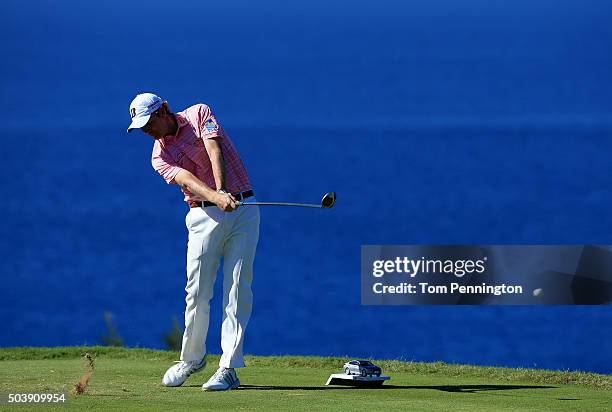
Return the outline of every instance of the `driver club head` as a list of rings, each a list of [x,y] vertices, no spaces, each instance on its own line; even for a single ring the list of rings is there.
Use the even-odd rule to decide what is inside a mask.
[[[324,208],[332,208],[334,205],[336,201],[336,193],[334,192],[330,192],[326,194],[325,194],[321,202],[321,207]]]

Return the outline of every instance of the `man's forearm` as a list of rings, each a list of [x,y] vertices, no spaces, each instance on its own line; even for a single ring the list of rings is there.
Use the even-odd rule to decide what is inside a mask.
[[[226,212],[231,212],[237,208],[238,206],[233,198],[230,194],[223,194],[216,191],[207,185],[190,172],[183,169],[176,176],[173,181],[192,194],[199,200],[212,202],[217,205],[218,208]]]
[[[223,154],[221,146],[217,140],[211,139],[209,141],[205,142],[211,164],[213,175],[215,181],[216,189],[225,189],[225,168]]]
[[[174,182],[202,200],[207,200],[213,202],[215,201],[218,194],[214,189],[210,187],[200,180],[190,172],[186,170],[181,170],[177,175],[174,180]]]

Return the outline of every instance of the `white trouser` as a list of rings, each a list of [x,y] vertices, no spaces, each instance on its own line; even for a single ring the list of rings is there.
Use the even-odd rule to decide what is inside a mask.
[[[209,325],[210,301],[213,296],[213,289],[221,257],[224,256],[223,281],[223,313],[221,341],[222,353],[219,366],[230,368],[244,367],[243,350],[244,333],[251,315],[253,298],[251,287],[253,272],[253,263],[259,235],[260,214],[258,206],[243,206],[232,212],[223,212],[215,206],[191,208],[185,219],[189,234],[187,253],[187,273],[185,327],[182,344],[181,359],[185,361],[200,360],[206,353],[205,343]],[[253,197],[248,201],[256,201]]]

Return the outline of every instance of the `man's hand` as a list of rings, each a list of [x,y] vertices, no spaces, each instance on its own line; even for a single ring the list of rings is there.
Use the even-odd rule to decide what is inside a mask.
[[[218,208],[226,212],[231,212],[237,209],[238,205],[235,199],[231,194],[223,192],[217,192],[217,195],[214,201]]]

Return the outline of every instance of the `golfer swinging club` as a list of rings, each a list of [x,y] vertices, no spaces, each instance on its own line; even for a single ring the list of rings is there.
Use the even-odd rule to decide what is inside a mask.
[[[254,196],[246,170],[234,144],[218,123],[210,108],[203,104],[197,104],[177,113],[171,112],[167,102],[150,92],[136,95],[130,106],[131,123],[126,131],[139,128],[155,140],[152,153],[152,166],[167,182],[179,185],[190,208],[185,220],[188,231],[185,326],[180,361],[168,369],[162,381],[165,386],[181,386],[190,375],[206,367],[206,340],[209,323],[210,303],[220,258],[224,256],[223,289],[222,354],[217,372],[202,386],[203,390],[227,390],[237,388],[240,383],[234,368],[244,367],[243,354],[243,342],[252,307],[252,293],[251,288],[253,264],[259,233],[259,206],[238,207],[240,201]]]

